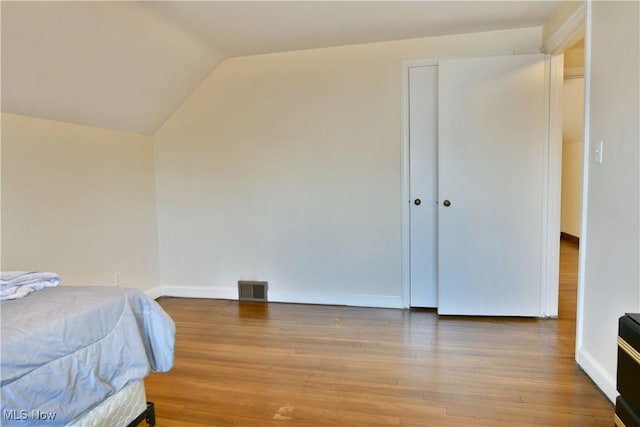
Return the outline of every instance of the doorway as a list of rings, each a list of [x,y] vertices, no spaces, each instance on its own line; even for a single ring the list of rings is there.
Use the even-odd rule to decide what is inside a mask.
[[[578,262],[579,258],[582,215],[582,197],[584,150],[584,39],[583,37],[564,51],[564,74],[562,100],[562,152],[561,217],[561,235],[559,291],[559,318],[569,320],[571,325],[575,325],[577,315],[578,287]],[[571,335],[575,336],[575,329]]]

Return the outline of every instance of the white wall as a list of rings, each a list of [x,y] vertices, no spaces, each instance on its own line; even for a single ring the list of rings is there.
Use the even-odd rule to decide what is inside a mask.
[[[578,361],[613,401],[615,395],[617,321],[626,312],[640,312],[640,183],[640,125],[640,76],[640,2],[589,2],[588,7],[587,48],[592,60],[587,61],[587,89],[590,81],[590,109],[587,138],[592,156],[594,142],[604,140],[604,164],[594,164],[591,156],[588,168],[587,212],[583,229],[584,259],[583,291],[580,298],[582,313],[578,335]]]
[[[235,297],[237,279],[269,280],[270,300],[388,306],[401,307],[401,60],[513,50],[517,53],[538,52],[541,40],[541,28],[522,29],[360,45],[235,58],[222,63],[154,137],[156,163],[161,279],[167,293],[200,296]]]
[[[58,272],[64,285],[113,285],[115,272],[120,272],[122,285],[147,290],[158,286],[157,231],[154,184],[153,146],[151,137],[2,113],[2,167],[1,174],[2,196],[2,270],[41,270]]]
[[[583,139],[584,115],[584,78],[573,78],[564,80],[563,95],[563,135],[562,170],[561,231],[576,237],[580,237],[581,215],[582,205],[581,201],[582,185]]]

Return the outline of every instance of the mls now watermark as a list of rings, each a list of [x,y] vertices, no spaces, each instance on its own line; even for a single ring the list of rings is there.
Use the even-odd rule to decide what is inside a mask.
[[[11,410],[3,410],[2,416],[3,420],[32,421],[54,421],[56,417],[57,413],[53,411],[27,410],[21,410],[13,409]]]

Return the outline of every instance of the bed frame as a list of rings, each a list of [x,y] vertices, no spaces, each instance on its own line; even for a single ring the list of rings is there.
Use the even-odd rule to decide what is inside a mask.
[[[155,426],[155,410],[154,403],[147,400],[143,379],[129,384],[116,393],[110,396],[65,427],[93,427],[97,425],[126,427],[136,427],[144,421],[151,427]]]
[[[144,419],[147,424],[151,427],[155,426],[155,410],[153,402],[147,402],[147,406],[146,410],[141,413],[138,417],[131,422],[127,427],[137,427]]]

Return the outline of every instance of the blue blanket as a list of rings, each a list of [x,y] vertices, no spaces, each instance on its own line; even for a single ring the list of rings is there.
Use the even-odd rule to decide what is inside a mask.
[[[2,425],[42,425],[55,426],[69,423],[130,383],[145,378],[150,371],[163,372],[172,369],[175,328],[173,321],[158,304],[142,292],[132,289],[113,287],[70,287],[60,286],[41,290],[21,299],[4,301],[0,305],[2,345],[0,359],[0,372]],[[55,419],[43,422],[34,418],[42,414],[54,414]]]

